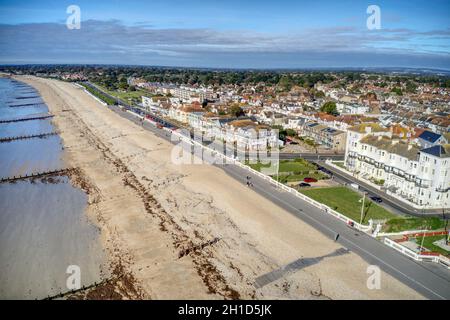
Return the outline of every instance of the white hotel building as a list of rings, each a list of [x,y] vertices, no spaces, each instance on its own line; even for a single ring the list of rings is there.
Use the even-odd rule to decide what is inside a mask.
[[[354,173],[356,177],[379,182],[387,193],[400,199],[417,208],[429,209],[450,208],[450,144],[437,144],[430,147],[420,148],[417,144],[413,144],[393,138],[386,131],[380,130],[362,130],[360,125],[349,130],[345,157],[345,165],[348,170]]]
[[[213,90],[205,88],[193,88],[185,86],[182,86],[171,89],[171,93],[174,97],[178,98],[183,101],[189,102],[193,102],[196,101],[201,103],[205,100],[212,100],[218,97],[217,96],[214,92]]]

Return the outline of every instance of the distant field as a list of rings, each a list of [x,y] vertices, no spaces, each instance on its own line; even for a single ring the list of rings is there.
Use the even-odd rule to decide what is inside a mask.
[[[320,188],[300,190],[300,192],[317,201],[322,203],[352,219],[358,222],[360,221],[361,213],[361,202],[359,202],[362,197],[360,194],[345,187],[331,187],[329,188]],[[370,219],[391,219],[396,217],[396,216],[382,207],[371,201],[366,196],[365,203],[363,223],[367,224]]]

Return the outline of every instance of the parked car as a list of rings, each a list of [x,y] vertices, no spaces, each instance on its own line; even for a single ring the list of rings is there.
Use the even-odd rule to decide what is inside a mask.
[[[317,179],[309,177],[307,177],[302,180],[307,183],[315,182],[319,181]]]
[[[312,186],[308,183],[303,182],[299,184],[299,187],[308,187]]]
[[[375,202],[380,203],[382,202],[382,198],[377,196],[371,196],[370,199]]]

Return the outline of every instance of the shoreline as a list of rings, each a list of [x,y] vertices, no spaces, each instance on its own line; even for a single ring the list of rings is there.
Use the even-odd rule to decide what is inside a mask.
[[[67,161],[71,166],[79,168],[82,178],[76,178],[74,183],[84,186],[89,198],[86,215],[99,226],[103,245],[114,265],[123,267],[116,273],[128,275],[131,288],[119,282],[112,293],[124,288],[124,298],[167,299],[350,299],[395,299],[399,298],[420,299],[420,295],[383,272],[387,289],[383,292],[366,289],[366,263],[354,253],[326,259],[319,264],[297,272],[262,288],[255,288],[254,279],[303,256],[325,255],[341,248],[317,231],[294,218],[288,213],[230,178],[220,168],[194,165],[175,166],[169,162],[171,145],[114,113],[69,83],[31,77],[15,77],[37,88],[54,117],[52,121],[61,133]]]

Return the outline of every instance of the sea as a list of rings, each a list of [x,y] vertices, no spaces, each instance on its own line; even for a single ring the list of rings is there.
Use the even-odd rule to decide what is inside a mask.
[[[100,231],[87,217],[85,211],[87,204],[87,195],[81,190],[73,186],[67,176],[55,175],[52,179],[44,178],[32,179],[28,178],[11,181],[0,182],[0,299],[43,299],[56,296],[81,286],[88,286],[101,281],[105,260],[105,254],[100,242]],[[22,121],[11,121],[50,115],[49,110],[36,89],[22,82],[6,77],[0,77],[0,179],[29,175],[56,170],[65,169],[63,144],[50,118]],[[27,136],[55,133],[57,134],[27,138]],[[11,140],[11,138],[24,137],[23,139]]]

